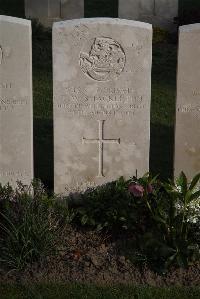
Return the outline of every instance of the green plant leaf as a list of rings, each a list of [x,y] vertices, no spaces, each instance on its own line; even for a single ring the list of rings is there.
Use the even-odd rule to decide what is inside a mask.
[[[191,190],[192,191],[196,186],[200,179],[200,173],[198,173],[193,179],[190,185],[189,190]]]
[[[175,260],[177,256],[177,252],[174,253],[174,254],[167,258],[166,263],[165,261],[165,265],[166,269],[168,269],[174,261]]]
[[[188,186],[187,178],[184,172],[182,171],[177,181],[178,184],[181,188],[182,193],[185,195],[187,191],[187,184]]]
[[[97,231],[101,231],[103,228],[104,227],[100,224],[98,224],[97,227]]]
[[[157,215],[156,214],[153,218],[155,219],[155,221],[162,223],[166,225],[166,221],[164,219]]]
[[[190,190],[188,190],[185,195],[185,199],[186,203],[189,203],[191,201],[192,191]]]
[[[196,199],[200,197],[200,190],[196,192],[190,196],[190,200],[192,200]]]
[[[155,176],[150,180],[150,182],[148,183],[152,184],[156,182],[159,176],[159,174]]]
[[[180,254],[178,254],[176,258],[177,262],[180,268],[181,267],[182,268],[186,268],[188,265],[187,259],[184,255]]]
[[[84,217],[81,218],[81,222],[84,226],[88,221],[88,216],[86,214],[82,216]]]

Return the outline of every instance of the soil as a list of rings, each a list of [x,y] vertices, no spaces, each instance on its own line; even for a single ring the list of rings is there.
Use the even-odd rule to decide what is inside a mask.
[[[174,285],[195,286],[200,285],[200,262],[190,266],[188,269],[172,269],[165,275],[160,275],[154,272],[144,265],[142,269],[134,265],[127,256],[123,255],[119,245],[124,243],[130,237],[133,241],[135,236],[128,236],[125,234],[114,239],[108,233],[100,234],[96,232],[68,226],[63,233],[62,237],[64,241],[62,246],[58,246],[58,251],[56,256],[48,257],[44,264],[35,264],[20,273],[12,272],[6,274],[0,269],[0,281],[3,282],[53,282],[78,282],[102,284],[124,283],[125,284],[142,284],[156,286],[169,286]]]

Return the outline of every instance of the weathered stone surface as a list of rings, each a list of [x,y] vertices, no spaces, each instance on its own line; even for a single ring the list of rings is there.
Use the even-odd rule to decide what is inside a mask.
[[[25,0],[25,14],[27,18],[36,19],[45,26],[47,27],[51,27],[53,22],[61,20],[78,18],[82,18],[84,15],[84,0],[29,0]]]
[[[32,108],[32,78],[31,35],[31,22],[26,20],[4,16],[0,16],[0,182],[4,184],[8,182],[14,186],[17,179],[28,185],[33,177],[33,134],[32,121],[33,117]]]
[[[200,172],[200,144],[199,140],[200,124],[200,80],[199,82],[200,74],[200,24],[193,24],[193,25],[180,26],[179,43],[178,68],[177,91],[176,116],[175,150],[175,157],[174,161],[175,177],[183,170],[190,179],[197,173]]]
[[[137,20],[150,23],[154,26],[158,27],[172,31],[176,30],[176,26],[174,23],[174,18],[178,16],[178,0],[119,0],[119,17],[128,19]]]
[[[144,23],[116,19],[98,18],[68,21],[55,23],[53,29],[54,92],[54,148],[55,162],[54,166],[55,178],[54,185],[56,193],[66,193],[84,190],[89,187],[100,185],[113,180],[121,176],[129,177],[135,175],[136,169],[139,176],[148,170],[149,164],[150,107],[151,80],[152,38],[152,26]]]

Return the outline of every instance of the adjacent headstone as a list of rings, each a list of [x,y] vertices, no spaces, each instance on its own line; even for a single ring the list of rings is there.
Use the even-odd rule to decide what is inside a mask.
[[[32,103],[32,84],[31,31],[31,22],[26,20],[5,16],[0,16],[0,183],[5,184],[9,182],[11,185],[15,186],[17,180],[29,185],[33,177],[33,126],[32,122],[33,118]]]
[[[171,31],[175,31],[177,27],[174,23],[174,18],[178,17],[178,0],[119,0],[119,17],[122,18],[136,20],[151,23],[153,26],[162,28]]]
[[[35,19],[36,19],[42,24],[47,27],[51,27],[53,22],[61,20],[78,18],[82,18],[84,15],[84,0],[25,0],[25,12],[26,18]]]
[[[117,19],[97,18],[68,21],[55,23],[53,29],[54,92],[54,152],[55,158],[54,170],[55,174],[54,181],[55,193],[63,193],[78,192],[116,179],[122,176],[128,178],[136,174],[143,175],[149,168],[150,111],[151,85],[152,35],[152,25],[143,23]]]
[[[45,26],[49,27],[51,26],[53,22],[60,20],[61,16],[61,5],[60,0],[25,0],[25,12],[26,18],[33,19],[35,19]]]
[[[83,18],[84,16],[84,0],[60,0],[61,2],[61,19],[66,20]]]
[[[175,172],[175,177],[179,175],[181,171],[184,171],[189,178],[191,178],[200,171],[200,143],[199,139],[200,129],[200,76],[200,24],[193,24],[180,27],[179,42],[178,68],[177,91],[176,116],[175,150],[174,168]]]

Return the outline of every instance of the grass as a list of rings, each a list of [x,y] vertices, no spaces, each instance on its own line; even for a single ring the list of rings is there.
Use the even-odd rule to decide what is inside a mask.
[[[103,287],[91,285],[75,284],[65,284],[67,285],[59,284],[42,284],[38,285],[18,285],[12,286],[4,285],[0,286],[1,299],[55,299],[53,298],[62,299],[128,299],[172,299],[198,299],[200,295],[200,288],[181,288],[177,287],[165,288],[158,288],[146,286],[135,287],[133,286],[117,286]]]
[[[174,132],[175,103],[176,85],[176,68],[177,44],[155,44],[153,47],[152,82],[152,91],[151,114],[151,132],[150,155],[150,171],[155,174],[160,173],[163,178],[172,177],[173,169],[173,154]]]

